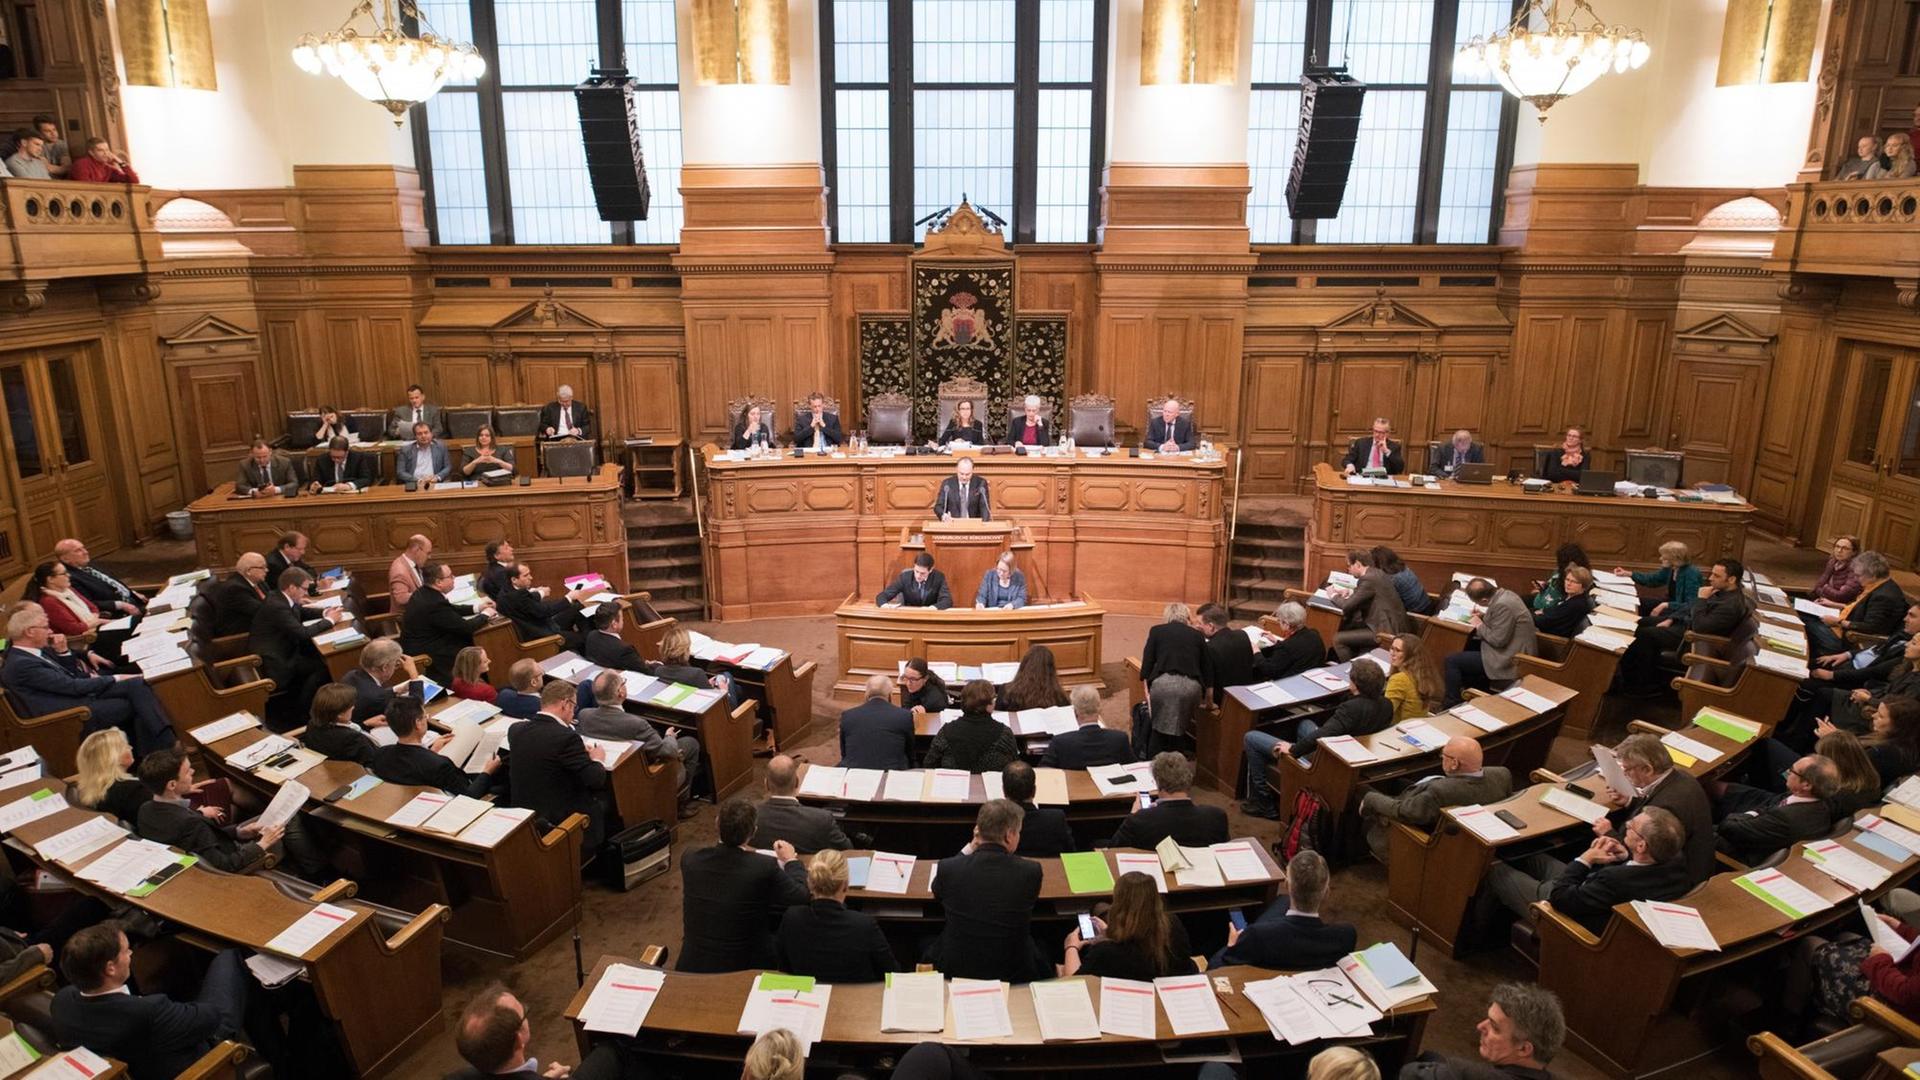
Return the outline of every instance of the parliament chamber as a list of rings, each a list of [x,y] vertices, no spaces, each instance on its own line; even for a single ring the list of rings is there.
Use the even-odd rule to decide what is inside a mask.
[[[0,1077],[966,1078],[1094,1075],[1311,1080],[1920,1076],[1920,174],[1920,2],[1877,0],[0,0],[0,848]]]

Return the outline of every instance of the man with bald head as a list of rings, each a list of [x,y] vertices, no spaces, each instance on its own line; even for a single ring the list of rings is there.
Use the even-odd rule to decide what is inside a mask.
[[[409,538],[408,545],[394,560],[390,567],[388,579],[391,611],[400,612],[414,593],[424,587],[425,581],[421,572],[433,550],[432,539],[422,534],[415,534]]]
[[[617,1047],[607,1040],[594,1045],[577,1067],[552,1062],[545,1067],[530,1052],[531,1030],[526,1007],[505,985],[495,982],[483,990],[465,1009],[456,1028],[456,1049],[469,1066],[450,1075],[451,1080],[475,1080],[495,1076],[566,1078],[573,1080],[614,1080],[624,1074]]]
[[[756,829],[750,842],[756,849],[772,849],[776,841],[786,840],[799,854],[809,854],[825,849],[847,850],[852,844],[828,809],[801,804],[797,798],[799,785],[798,764],[790,755],[778,754],[770,759],[765,782],[768,798],[758,808]]]
[[[213,635],[219,637],[250,632],[254,616],[267,594],[266,580],[268,573],[267,559],[258,553],[248,552],[239,557],[231,575],[213,588],[210,599],[213,615]]]
[[[850,768],[907,770],[915,767],[913,750],[914,726],[911,711],[894,703],[895,689],[894,680],[883,674],[875,674],[867,680],[865,702],[844,712],[840,720],[840,766]]]
[[[1360,809],[1366,824],[1366,840],[1375,857],[1384,863],[1388,860],[1388,839],[1393,821],[1424,829],[1432,829],[1442,810],[1455,806],[1486,804],[1506,798],[1513,791],[1510,771],[1503,767],[1484,767],[1481,744],[1468,735],[1457,735],[1448,740],[1441,752],[1442,773],[1421,778],[1393,795],[1372,789],[1364,794]]]
[[[69,569],[73,588],[95,604],[103,614],[111,610],[137,616],[144,613],[148,599],[110,573],[92,564],[89,551],[81,540],[68,538],[55,545],[54,557]]]

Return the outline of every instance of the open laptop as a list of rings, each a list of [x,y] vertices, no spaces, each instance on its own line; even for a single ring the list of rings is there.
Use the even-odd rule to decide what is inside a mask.
[[[1618,474],[1606,471],[1588,469],[1582,471],[1574,492],[1580,495],[1612,497],[1616,495],[1615,486]]]
[[[1489,485],[1494,479],[1496,466],[1488,463],[1467,463],[1459,466],[1453,474],[1453,478],[1457,483]]]

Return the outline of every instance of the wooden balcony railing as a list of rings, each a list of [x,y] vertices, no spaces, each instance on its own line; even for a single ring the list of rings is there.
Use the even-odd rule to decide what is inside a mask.
[[[146,274],[161,258],[160,237],[151,224],[150,190],[147,186],[11,179],[0,180],[0,282],[19,287],[60,279]]]
[[[1894,278],[1899,284],[1902,303],[1912,306],[1920,286],[1920,177],[1901,180],[1828,181],[1790,185],[1786,220],[1776,237],[1770,267],[1781,271]]]

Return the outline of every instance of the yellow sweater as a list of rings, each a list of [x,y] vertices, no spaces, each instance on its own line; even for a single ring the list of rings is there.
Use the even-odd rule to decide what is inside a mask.
[[[1410,718],[1429,716],[1431,712],[1420,695],[1414,678],[1411,673],[1403,671],[1392,674],[1387,680],[1384,696],[1393,706],[1392,724],[1398,724]]]

